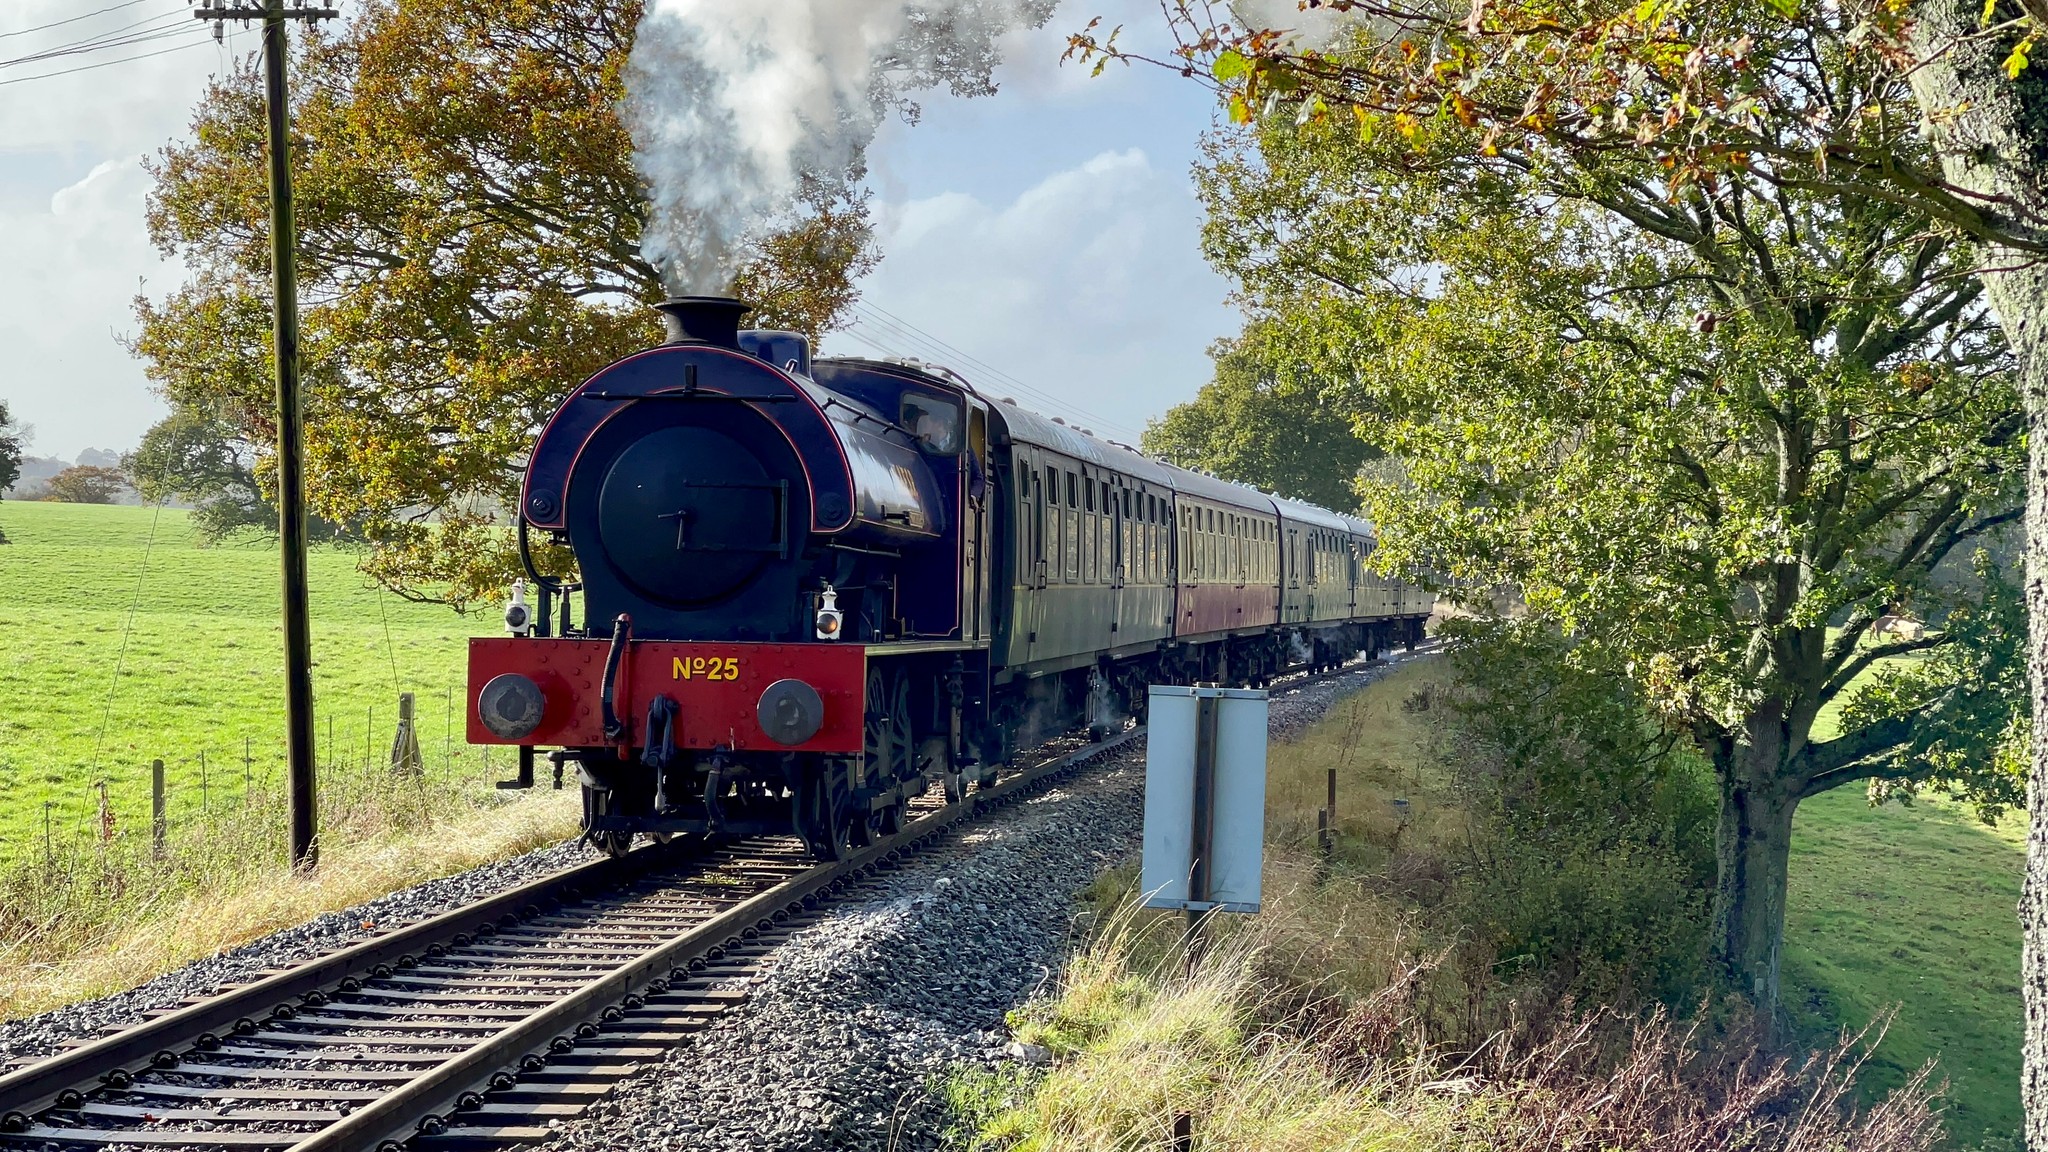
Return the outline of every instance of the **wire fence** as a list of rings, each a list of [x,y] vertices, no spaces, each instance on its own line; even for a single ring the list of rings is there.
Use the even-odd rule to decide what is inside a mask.
[[[13,807],[30,806],[28,822],[17,817],[12,832],[0,837],[0,869],[14,874],[30,864],[57,882],[84,881],[113,864],[144,858],[156,860],[187,851],[271,850],[284,859],[287,820],[286,759],[280,740],[265,746],[246,736],[237,742],[144,750],[107,765],[104,776],[64,787],[35,778],[25,766],[0,763],[0,788],[13,793]],[[329,710],[316,721],[318,821],[323,832],[418,825],[458,808],[502,803],[497,783],[516,772],[516,750],[467,745],[454,688],[420,701],[415,715],[405,723],[398,700],[343,719]],[[39,813],[35,806],[30,790],[42,793]]]

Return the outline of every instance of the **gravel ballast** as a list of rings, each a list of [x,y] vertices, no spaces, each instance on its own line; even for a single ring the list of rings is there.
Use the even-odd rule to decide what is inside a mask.
[[[614,1149],[928,1149],[939,1147],[948,1118],[930,1090],[937,1076],[961,1064],[991,1065],[1006,1058],[1005,1014],[1054,980],[1073,942],[1074,897],[1105,867],[1129,856],[1140,843],[1144,771],[1141,742],[1043,795],[1009,807],[958,835],[962,851],[926,851],[870,883],[771,955],[747,1002],[565,1126],[550,1147],[607,1152]],[[1391,664],[1376,664],[1300,687],[1276,689],[1269,708],[1274,740],[1294,739],[1338,700],[1385,674]]]

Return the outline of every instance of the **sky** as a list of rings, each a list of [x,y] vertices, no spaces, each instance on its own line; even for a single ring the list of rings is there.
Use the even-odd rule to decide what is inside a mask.
[[[987,391],[1132,443],[1149,420],[1192,395],[1209,377],[1208,345],[1239,328],[1224,282],[1199,257],[1200,211],[1188,176],[1213,108],[1201,87],[1156,70],[1111,67],[1099,79],[1059,59],[1067,36],[1098,14],[1157,42],[1159,15],[1153,0],[1068,0],[1044,29],[1008,36],[996,96],[967,100],[927,93],[917,125],[889,122],[868,158],[882,263],[866,280],[854,327],[825,337],[823,353],[908,355],[949,364]],[[10,0],[0,7],[0,349],[0,396],[33,431],[30,452],[70,460],[86,448],[128,450],[166,410],[122,340],[135,329],[131,303],[138,292],[161,298],[186,275],[149,245],[142,218],[149,181],[141,160],[184,132],[209,77],[258,46],[255,31],[233,29],[217,47],[183,0]],[[34,61],[22,58],[101,33],[133,41],[93,53]]]

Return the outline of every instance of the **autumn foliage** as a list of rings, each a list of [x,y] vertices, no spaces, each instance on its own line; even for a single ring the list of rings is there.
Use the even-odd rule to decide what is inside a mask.
[[[532,437],[566,392],[605,363],[659,338],[659,325],[645,306],[665,295],[660,278],[637,251],[645,203],[618,107],[640,4],[627,0],[534,4],[508,0],[376,0],[353,8],[342,30],[305,40],[293,60],[294,126],[310,501],[317,516],[356,527],[375,545],[367,567],[390,587],[459,604],[497,590],[518,570],[505,524]],[[172,406],[230,424],[256,455],[256,474],[267,483],[271,420],[268,209],[261,74],[248,63],[214,85],[195,113],[190,136],[156,156],[148,225],[158,245],[196,270],[190,282],[160,299],[138,298],[138,352]],[[831,326],[853,299],[853,279],[873,262],[865,203],[840,197],[809,205],[786,233],[763,238],[759,258],[739,276],[759,323],[817,333]]]

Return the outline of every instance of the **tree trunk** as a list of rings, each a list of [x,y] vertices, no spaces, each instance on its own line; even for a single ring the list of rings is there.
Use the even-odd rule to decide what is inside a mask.
[[[1797,799],[1779,780],[1762,779],[1733,765],[1722,773],[1722,799],[1717,839],[1718,875],[1713,909],[1712,940],[1714,957],[1724,984],[1750,997],[1768,1020],[1775,1012],[1779,994],[1779,963],[1784,931],[1790,839]],[[1749,750],[1737,749],[1737,757]]]
[[[2030,436],[2027,493],[2026,593],[2030,618],[2029,670],[2034,718],[2029,799],[2031,821],[2020,915],[2024,943],[2020,965],[2025,1019],[2021,1089],[2026,1147],[2048,1152],[2048,781],[2048,612],[2048,418],[2048,270],[2037,256],[1995,248],[1986,253],[1981,279],[2019,365]],[[1914,9],[1913,49],[1927,61],[1909,77],[1950,182],[1991,199],[1987,205],[2008,228],[2033,240],[2048,239],[2048,84],[2041,64],[2028,67],[2015,82],[2004,75],[2001,64],[2009,44],[1977,34],[1982,8],[1976,0],[1926,0]]]

